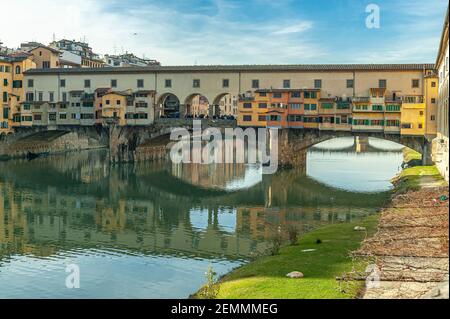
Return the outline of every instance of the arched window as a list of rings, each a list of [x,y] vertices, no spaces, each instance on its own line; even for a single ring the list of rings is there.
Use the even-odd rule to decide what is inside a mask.
[[[16,66],[15,71],[16,74],[20,74],[21,72],[21,70],[20,66]]]

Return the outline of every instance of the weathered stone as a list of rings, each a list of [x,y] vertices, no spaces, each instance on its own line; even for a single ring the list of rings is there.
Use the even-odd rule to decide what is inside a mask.
[[[296,271],[295,271],[293,272],[292,272],[286,275],[287,277],[296,279],[299,278],[303,278],[304,276],[304,274],[300,272]]]

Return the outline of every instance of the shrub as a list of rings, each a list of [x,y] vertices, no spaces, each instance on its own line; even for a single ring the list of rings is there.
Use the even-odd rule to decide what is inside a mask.
[[[293,225],[290,225],[288,228],[288,232],[290,244],[293,246],[298,244],[298,234],[299,232],[297,227]]]
[[[209,266],[207,271],[205,274],[207,282],[206,283],[199,291],[199,297],[202,299],[216,299],[218,295],[220,287],[219,285],[215,284],[215,278],[216,274],[213,269],[212,266]]]

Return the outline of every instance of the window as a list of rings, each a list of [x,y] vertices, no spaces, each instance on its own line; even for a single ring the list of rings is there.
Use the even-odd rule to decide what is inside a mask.
[[[61,79],[60,82],[60,87],[66,87],[66,80],[65,79]]]
[[[21,69],[20,66],[16,66],[15,70],[15,74],[20,74],[21,73]]]
[[[419,79],[412,79],[412,88],[419,88]]]
[[[62,92],[62,101],[65,102],[67,101],[67,93],[66,92]]]
[[[252,103],[244,103],[243,106],[243,108],[252,108]]]
[[[48,120],[51,121],[56,121],[56,113],[49,113],[48,116]]]
[[[34,87],[34,80],[32,79],[28,79],[28,87],[30,88]]]
[[[387,80],[385,79],[380,79],[379,82],[379,88],[387,88]]]
[[[423,124],[418,124],[418,128],[421,129],[423,128]]]
[[[52,102],[54,101],[54,92],[49,92],[49,101]]]
[[[391,112],[396,112],[400,111],[400,105],[386,105],[386,111]]]
[[[31,102],[29,101],[34,101],[34,93],[32,92],[27,92],[26,95],[26,101]]]
[[[41,121],[42,119],[42,115],[40,114],[34,114],[33,116],[33,120],[36,121]]]
[[[90,88],[91,86],[91,81],[89,80],[84,80],[84,88]]]
[[[383,111],[383,105],[372,105],[372,111]]]
[[[116,100],[116,105],[121,105],[121,101],[120,100]]]
[[[267,108],[267,103],[259,103],[259,108]]]
[[[116,88],[117,86],[117,80],[116,79],[112,79],[111,82],[111,88]]]
[[[304,98],[307,99],[313,99],[317,98],[317,92],[313,91],[305,91],[304,94]]]
[[[291,105],[290,103],[290,108],[293,109],[300,109],[301,107],[302,106],[298,103],[292,103]]]
[[[399,127],[400,123],[400,121],[398,120],[386,120],[386,126],[390,126]]]
[[[138,79],[137,82],[137,87],[139,88],[143,88],[144,86],[144,80],[142,79]]]
[[[110,100],[106,100],[105,103],[106,105],[110,105]]]
[[[291,92],[291,98],[300,98],[301,96],[301,92],[299,91],[293,91],[295,92]]]
[[[431,103],[435,104],[436,103],[436,99],[435,98],[431,98]]]
[[[267,95],[267,93],[265,92],[259,92],[259,96],[262,97],[266,97]]]
[[[290,88],[291,84],[290,80],[283,80],[283,88]]]
[[[200,80],[198,79],[194,79],[193,82],[193,87],[196,88],[200,88]]]
[[[167,88],[171,88],[172,86],[172,80],[170,79],[165,79],[165,87]]]
[[[38,101],[43,101],[43,92],[38,92]]]
[[[252,116],[250,115],[243,115],[243,121],[247,122],[252,121]]]
[[[66,119],[67,117],[66,113],[60,113],[59,116],[60,119]]]
[[[269,118],[270,121],[277,121],[275,122],[281,121],[281,116],[279,115],[270,115]]]
[[[258,117],[258,121],[266,121],[267,119],[268,118],[264,115],[259,115]]]
[[[259,80],[255,79],[253,80],[252,81],[252,88],[259,88]]]
[[[289,115],[288,117],[288,121],[291,122],[302,122],[303,120],[302,116],[300,115]]]
[[[410,123],[402,123],[401,127],[404,129],[412,129],[413,127],[414,126]]]
[[[334,108],[334,104],[332,103],[322,103],[321,106],[322,109],[332,109]]]
[[[43,69],[49,69],[50,67],[50,61],[43,61],[42,66]]]
[[[9,80],[5,79],[3,81],[4,86],[8,86],[8,81]]]
[[[430,118],[431,121],[435,121],[436,119],[435,115],[431,115]]]
[[[318,79],[314,80],[314,88],[318,89],[321,88],[322,88],[322,81],[321,79]]]
[[[8,102],[8,92],[3,92],[3,102]]]
[[[273,94],[273,98],[281,98],[282,97],[282,93],[280,92],[274,92]]]
[[[352,79],[348,79],[347,82],[347,88],[354,88],[354,80]]]
[[[12,85],[14,89],[15,88],[22,88],[22,81],[20,80],[14,80]]]
[[[229,79],[223,79],[222,82],[222,87],[224,88],[228,88],[229,86]]]
[[[431,82],[431,87],[434,87],[432,88],[436,87],[436,82],[434,81]]]

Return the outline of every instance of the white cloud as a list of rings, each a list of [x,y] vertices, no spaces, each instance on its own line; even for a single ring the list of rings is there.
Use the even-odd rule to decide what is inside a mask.
[[[312,22],[306,21],[305,22],[301,22],[297,24],[289,26],[287,26],[273,32],[272,34],[276,35],[289,34],[296,33],[300,33],[308,30],[312,28]]]
[[[56,38],[81,39],[85,38],[96,52],[103,54],[125,51],[130,51],[136,54],[160,60],[164,65],[185,64],[227,64],[250,63],[286,63],[311,58],[322,52],[315,43],[306,38],[292,39],[291,34],[298,34],[311,28],[313,23],[306,21],[292,21],[292,26],[279,26],[276,21],[271,23],[247,23],[228,18],[226,14],[235,9],[232,5],[221,0],[214,1],[218,12],[214,15],[175,11],[160,4],[149,3],[135,7],[128,6],[123,10],[110,10],[111,1],[102,0],[79,0],[75,2],[71,0],[15,0],[9,4],[9,12],[21,12],[21,20],[17,21],[16,15],[4,15],[0,21],[0,29],[13,31],[1,35],[1,39],[6,45],[18,47],[21,42],[34,40],[48,44],[55,33]],[[276,39],[268,40],[268,34],[278,35]],[[123,2],[117,1],[111,4],[123,5]]]

